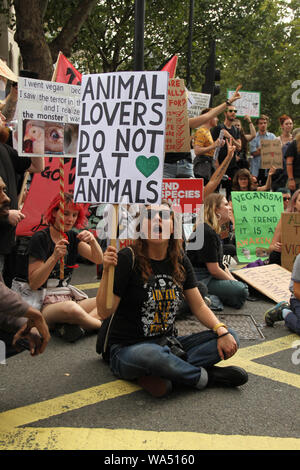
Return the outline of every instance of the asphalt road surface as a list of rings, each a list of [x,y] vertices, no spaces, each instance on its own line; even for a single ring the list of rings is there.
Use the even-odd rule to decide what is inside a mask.
[[[284,449],[299,450],[300,444],[299,390],[300,386],[300,338],[289,331],[281,321],[273,329],[264,325],[263,312],[275,303],[254,290],[255,301],[248,301],[241,311],[226,308],[217,315],[240,332],[241,346],[237,354],[223,365],[235,364],[245,368],[249,374],[249,382],[238,389],[209,389],[202,391],[181,387],[175,388],[170,396],[160,399],[153,398],[134,383],[117,380],[103,361],[95,352],[96,335],[86,337],[73,344],[67,344],[57,337],[52,338],[44,354],[34,358],[26,351],[7,360],[5,364],[0,364],[0,450],[24,450],[93,449],[104,450],[103,459],[108,458],[107,463],[112,463],[117,450],[126,450],[128,455],[135,450],[154,451],[168,451],[171,456],[178,450],[185,450],[188,457],[193,451],[221,449],[266,450]],[[96,296],[96,267],[82,264],[73,276],[73,284],[82,286],[89,296]],[[180,331],[191,332],[200,327],[189,316],[179,322]],[[132,460],[129,466],[136,466]],[[138,464],[148,463],[143,460]]]

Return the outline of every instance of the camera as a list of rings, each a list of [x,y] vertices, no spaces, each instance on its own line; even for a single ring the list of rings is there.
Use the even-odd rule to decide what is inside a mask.
[[[163,336],[156,342],[161,346],[168,346],[170,349],[171,353],[175,355],[183,360],[187,360],[187,354],[184,350],[182,345],[180,342],[176,337],[172,336]]]

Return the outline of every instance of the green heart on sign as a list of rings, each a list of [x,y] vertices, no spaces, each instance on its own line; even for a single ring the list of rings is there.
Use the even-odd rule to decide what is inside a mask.
[[[146,177],[148,177],[158,168],[159,164],[159,158],[156,156],[147,157],[143,155],[141,155],[136,158],[136,166],[139,171]]]

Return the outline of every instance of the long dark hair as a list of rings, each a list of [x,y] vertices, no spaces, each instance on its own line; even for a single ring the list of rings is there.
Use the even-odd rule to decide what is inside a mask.
[[[253,188],[253,184],[251,174],[249,170],[245,168],[242,168],[235,173],[232,184],[232,191],[239,191],[241,190],[240,187],[238,180],[241,177],[247,177],[248,181],[248,186],[247,191],[251,191],[255,188]]]
[[[182,240],[174,237],[174,233],[171,233],[169,239],[167,251],[167,256],[171,263],[173,270],[172,276],[175,282],[181,287],[185,279],[185,270],[182,263],[184,253],[182,244]],[[138,268],[144,281],[147,282],[153,273],[152,269],[151,262],[148,256],[148,248],[147,239],[140,236],[140,237],[135,240],[132,246],[135,254],[136,262]],[[171,206],[168,201],[162,201],[161,205],[165,205],[169,207],[172,220],[175,221],[174,213],[171,209]],[[137,231],[139,228],[137,226]]]

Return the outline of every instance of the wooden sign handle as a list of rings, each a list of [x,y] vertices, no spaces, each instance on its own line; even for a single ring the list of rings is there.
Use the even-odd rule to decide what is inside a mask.
[[[20,193],[19,192],[18,205],[18,209],[21,210],[23,205],[23,199],[24,193],[26,189],[27,182],[30,174],[29,172],[26,172],[24,176],[24,177]]]
[[[108,281],[107,292],[106,305],[107,309],[112,309],[113,305],[113,292],[114,278],[115,268],[114,266],[110,266],[108,274]],[[114,203],[113,208],[112,225],[110,246],[116,247],[117,232],[118,220],[118,205]]]

